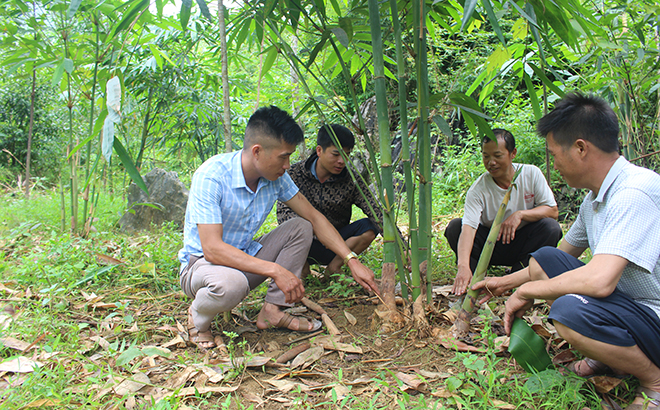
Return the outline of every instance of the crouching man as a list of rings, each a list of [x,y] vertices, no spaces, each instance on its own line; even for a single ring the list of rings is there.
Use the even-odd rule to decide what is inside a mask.
[[[556,168],[571,187],[590,189],[583,202],[576,220],[558,248],[545,247],[532,254],[528,268],[501,278],[488,278],[474,285],[473,289],[487,290],[482,302],[509,289],[518,288],[507,300],[504,320],[506,332],[510,332],[514,317],[521,317],[532,305],[534,299],[545,299],[551,303],[550,318],[560,335],[586,357],[569,368],[581,376],[607,373],[630,374],[638,378],[641,385],[628,410],[654,409],[660,407],[660,229],[660,176],[654,172],[631,164],[619,154],[619,128],[617,118],[610,106],[602,99],[573,92],[557,102],[553,110],[539,121],[536,131],[546,138]],[[589,247],[593,258],[586,264],[577,259]]]
[[[216,346],[210,329],[213,318],[219,313],[229,311],[246,297],[250,291],[269,277],[271,282],[262,308],[257,319],[257,328],[262,329],[276,327],[305,332],[317,330],[322,324],[286,314],[281,309],[301,300],[304,295],[304,288],[300,276],[314,234],[325,246],[344,258],[355,280],[368,291],[378,292],[373,272],[354,257],[342,238],[324,216],[310,205],[286,172],[290,167],[289,158],[303,138],[303,132],[290,115],[275,106],[259,108],[250,118],[246,127],[243,150],[237,152],[217,155],[203,163],[193,176],[186,212],[184,231],[184,245],[178,254],[181,265],[180,282],[183,290],[193,301],[189,309],[188,324],[191,341],[204,349]],[[252,239],[278,200],[282,201],[301,217],[281,225],[262,237]]]

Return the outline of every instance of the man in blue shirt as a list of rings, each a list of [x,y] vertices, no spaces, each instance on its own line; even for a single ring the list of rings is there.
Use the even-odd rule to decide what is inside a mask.
[[[634,400],[626,409],[635,410],[660,408],[660,243],[660,176],[654,172],[631,164],[619,154],[619,128],[616,114],[605,101],[597,97],[572,92],[555,104],[554,109],[540,120],[537,126],[538,133],[546,138],[548,149],[554,160],[554,165],[571,187],[590,189],[582,204],[578,217],[558,248],[546,247],[532,253],[528,268],[502,278],[487,278],[472,287],[486,292],[483,302],[510,289],[519,288],[507,299],[504,319],[505,329],[509,333],[515,317],[520,317],[533,305],[534,299],[544,299],[552,304],[549,316],[560,335],[586,357],[568,367],[580,376],[608,373],[633,375],[639,379],[640,387]],[[589,247],[593,256],[586,264],[577,259]]]
[[[280,307],[288,307],[301,300],[304,295],[304,288],[300,276],[314,234],[327,247],[343,258],[356,281],[368,291],[379,292],[372,271],[364,266],[325,217],[310,205],[285,171],[290,167],[289,158],[303,138],[303,132],[288,113],[274,106],[260,108],[250,117],[246,129],[243,149],[239,152],[216,155],[205,162],[194,174],[189,195],[184,228],[184,246],[179,252],[181,267],[180,281],[183,290],[193,301],[189,310],[188,324],[191,341],[203,348],[213,348],[215,344],[210,328],[213,318],[219,313],[229,311],[246,297],[248,293],[266,279],[271,278],[270,286],[257,320],[258,329],[277,327],[306,332],[318,329],[321,324],[281,312]],[[280,226],[260,238],[252,239],[278,200],[284,202],[300,216]]]

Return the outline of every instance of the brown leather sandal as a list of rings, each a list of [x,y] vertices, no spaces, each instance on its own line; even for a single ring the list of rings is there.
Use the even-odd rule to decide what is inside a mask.
[[[660,393],[650,389],[641,386],[637,388],[635,398],[640,397],[644,398],[644,404],[631,404],[623,410],[651,410],[656,408],[660,409]]]
[[[279,329],[299,332],[308,333],[316,331],[321,328],[322,324],[319,320],[311,319],[312,328],[310,330],[309,327],[310,321],[306,318],[302,316],[294,316],[288,313],[284,313],[284,316],[280,320],[275,327]],[[298,329],[290,329],[289,326],[294,318],[299,320]]]
[[[187,329],[189,337],[190,342],[199,348],[203,350],[207,350],[216,347],[215,338],[210,330],[204,332],[200,332],[195,326],[193,321],[192,312],[192,305],[188,310]],[[204,346],[199,343],[210,343],[210,345]]]

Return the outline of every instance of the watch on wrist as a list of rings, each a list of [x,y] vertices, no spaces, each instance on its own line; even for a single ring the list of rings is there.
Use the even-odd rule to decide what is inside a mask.
[[[348,261],[355,258],[356,260],[358,257],[358,255],[354,252],[350,252],[343,260],[344,264],[348,264]]]

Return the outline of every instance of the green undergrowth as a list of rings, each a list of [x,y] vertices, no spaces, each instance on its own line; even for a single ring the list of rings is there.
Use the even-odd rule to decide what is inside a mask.
[[[0,197],[0,272],[4,310],[18,314],[8,326],[0,331],[0,337],[11,335],[36,346],[35,354],[53,354],[47,365],[25,376],[23,383],[0,394],[0,409],[20,409],[42,403],[42,408],[89,409],[129,408],[128,398],[115,395],[98,396],[99,386],[109,377],[130,374],[140,362],[140,346],[152,344],[158,327],[174,325],[183,319],[187,302],[179,290],[176,254],[182,244],[182,234],[169,225],[145,234],[127,235],[118,232],[116,224],[123,209],[122,199],[101,198],[97,215],[104,215],[96,224],[97,230],[85,238],[60,230],[56,192],[34,192],[30,201],[7,195]],[[447,369],[447,376],[429,383],[425,392],[409,392],[393,376],[397,369],[382,369],[370,376],[375,390],[365,393],[338,372],[336,386],[323,399],[307,397],[304,392],[292,392],[290,409],[492,409],[505,405],[517,409],[567,409],[598,408],[598,402],[592,387],[582,379],[561,377],[553,370],[546,374],[528,377],[506,358],[496,355],[491,333],[487,331],[480,336],[491,341],[487,354],[457,353],[440,365]],[[143,407],[153,409],[257,409],[256,405],[235,393],[220,395],[198,394],[185,400],[169,399]],[[433,283],[446,284],[453,280],[454,258],[441,233],[450,217],[436,220],[432,269]],[[348,273],[325,284],[306,281],[309,291],[320,295],[348,298],[359,293]],[[91,357],[100,350],[89,339],[95,326],[111,326],[112,334],[101,357]],[[360,259],[379,275],[382,256],[378,241]],[[201,362],[201,358],[182,349],[172,361],[179,367]],[[15,350],[0,345],[0,362],[19,356]],[[264,285],[250,295],[249,301],[262,300],[266,290]],[[265,233],[277,224],[272,213],[260,233]],[[131,352],[136,352],[136,360],[120,360]],[[441,346],[431,343],[425,349],[441,351]],[[252,306],[248,312],[251,317],[259,310]],[[21,291],[18,297],[3,288]],[[94,303],[110,304],[113,308],[102,308]],[[355,343],[371,343],[367,339]]]

